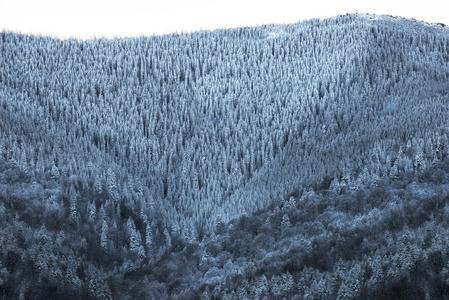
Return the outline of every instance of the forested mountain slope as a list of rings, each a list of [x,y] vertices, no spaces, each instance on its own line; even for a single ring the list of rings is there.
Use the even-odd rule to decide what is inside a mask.
[[[397,177],[402,173],[424,172],[431,164],[443,161],[448,152],[449,31],[447,27],[387,16],[347,15],[331,19],[308,21],[290,25],[277,25],[130,39],[62,40],[4,32],[0,33],[0,145],[2,164],[2,202],[16,223],[3,232],[11,247],[1,252],[3,265],[11,251],[33,262],[38,259],[17,250],[21,243],[13,228],[27,226],[28,237],[38,234],[48,236],[52,249],[70,249],[69,260],[77,272],[68,274],[69,266],[62,267],[60,276],[34,267],[33,272],[55,284],[55,294],[62,288],[56,284],[68,276],[79,283],[63,287],[82,297],[97,297],[88,282],[99,272],[106,278],[139,266],[156,264],[181,245],[196,245],[201,248],[203,237],[230,221],[265,209],[274,203],[300,198],[311,190],[329,189],[338,194],[376,187],[380,180]],[[24,199],[38,211],[34,217],[21,205],[17,199]],[[54,244],[60,234],[67,235],[66,244]],[[5,267],[10,277],[18,270]],[[21,292],[31,293],[24,283]],[[30,190],[41,190],[34,198]],[[3,295],[13,291],[2,287]],[[48,224],[50,215],[56,223]],[[101,285],[108,288],[105,278]],[[81,272],[82,259],[86,265]]]

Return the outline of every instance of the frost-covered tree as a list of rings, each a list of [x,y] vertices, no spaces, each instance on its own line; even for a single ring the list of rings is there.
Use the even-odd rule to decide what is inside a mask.
[[[53,179],[58,179],[60,175],[59,169],[54,163],[51,168],[51,175]]]
[[[87,210],[88,220],[91,222],[95,222],[97,210],[96,211],[96,206],[94,202],[89,202],[87,206],[88,212]]]
[[[167,251],[171,251],[172,246],[171,241],[171,237],[168,230],[166,229],[168,228],[165,228],[163,233],[165,237],[165,244]]]
[[[423,152],[421,148],[419,148],[416,152],[414,159],[414,165],[415,169],[416,169],[421,172],[426,169],[426,161],[425,161]]]
[[[115,172],[110,168],[107,171],[107,175],[106,184],[107,192],[113,203],[117,202],[119,197],[117,189],[116,178]]]
[[[134,221],[131,217],[129,217],[126,224],[127,224],[127,228],[129,236],[129,247],[131,251],[138,251],[142,244],[141,236],[139,231],[137,231]]]
[[[78,195],[73,186],[71,186],[69,192],[69,213],[70,219],[74,220],[76,219],[78,215],[77,202]]]
[[[145,241],[147,249],[147,251],[150,257],[153,255],[154,248],[153,234],[151,226],[152,225],[148,222],[146,225],[146,231]]]
[[[93,187],[95,192],[98,194],[101,194],[103,189],[102,181],[101,180],[100,176],[96,175],[98,176],[95,176],[94,183]]]
[[[287,228],[291,225],[289,216],[286,214],[284,214],[284,216],[282,218],[281,224],[283,228]]]
[[[101,237],[100,244],[102,248],[107,249],[108,245],[108,238],[109,228],[106,220],[103,220],[101,230]]]
[[[394,179],[398,177],[398,168],[396,162],[391,168],[389,174],[390,178]]]

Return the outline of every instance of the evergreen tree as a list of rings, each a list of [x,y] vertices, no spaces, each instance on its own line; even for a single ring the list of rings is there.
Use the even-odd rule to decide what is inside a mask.
[[[149,256],[152,257],[154,249],[153,248],[153,235],[151,226],[149,222],[147,222],[146,227],[146,240],[145,238],[147,250]]]
[[[100,176],[96,175],[98,176],[95,176],[93,188],[94,188],[94,192],[98,194],[101,194],[102,193],[103,185],[102,187],[102,182]]]
[[[137,231],[136,228],[134,221],[130,216],[127,221],[127,226],[129,237],[129,246],[130,250],[134,251],[138,251],[142,243],[141,238],[140,232]]]
[[[109,228],[106,220],[103,219],[101,231],[101,239],[100,243],[102,248],[107,249],[108,247],[108,236]]]
[[[113,203],[115,203],[118,201],[119,197],[117,189],[116,178],[115,173],[110,167],[107,171],[107,175],[106,184],[107,192],[109,196]]]
[[[171,238],[169,233],[167,229],[168,228],[165,228],[163,233],[165,237],[165,244],[167,251],[171,251],[172,246],[171,242]]]
[[[51,168],[51,175],[53,179],[58,179],[60,175],[59,169],[54,163]]]
[[[291,225],[290,220],[290,219],[287,214],[284,214],[283,218],[282,216],[282,220],[281,224],[283,228],[287,228]]]
[[[74,188],[73,186],[70,187],[69,196],[69,202],[70,206],[69,209],[69,213],[70,219],[74,220],[76,219],[78,215],[77,204],[77,193]]]

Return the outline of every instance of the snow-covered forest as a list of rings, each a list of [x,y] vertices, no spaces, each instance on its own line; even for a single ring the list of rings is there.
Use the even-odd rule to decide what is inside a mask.
[[[6,32],[0,32],[0,257],[0,297],[32,299],[52,298],[111,299],[143,298],[206,299],[356,298],[449,296],[449,241],[445,223],[449,225],[449,27],[388,16],[346,15],[331,19],[312,20],[290,25],[278,25],[126,39],[64,40]],[[396,294],[405,286],[415,288],[407,294]],[[350,237],[356,239],[351,249],[344,247]],[[375,261],[391,255],[388,265]],[[401,259],[410,259],[403,269]],[[329,255],[328,262],[318,258]]]

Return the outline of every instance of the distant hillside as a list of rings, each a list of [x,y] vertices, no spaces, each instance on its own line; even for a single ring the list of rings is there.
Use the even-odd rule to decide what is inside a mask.
[[[99,272],[115,274],[146,264],[156,263],[182,245],[195,244],[222,225],[290,199],[299,199],[311,190],[329,190],[339,193],[375,188],[382,179],[395,179],[402,174],[424,173],[431,165],[443,161],[448,154],[449,104],[449,28],[443,26],[387,16],[363,15],[347,15],[325,20],[312,20],[290,25],[277,25],[130,39],[61,40],[4,32],[0,33],[0,153],[3,167],[2,202],[16,223],[5,235],[14,249],[20,246],[15,227],[28,226],[28,234],[67,234],[66,246],[77,263],[72,277],[78,281],[72,289],[75,296],[96,297],[86,280]],[[39,211],[35,220],[16,201],[21,199]],[[35,267],[34,272],[58,282],[68,274],[50,275]],[[88,261],[89,271],[79,271],[81,257]],[[11,250],[0,250],[3,265]],[[32,198],[32,188],[42,191]],[[29,256],[30,261],[37,262],[36,256]]]

